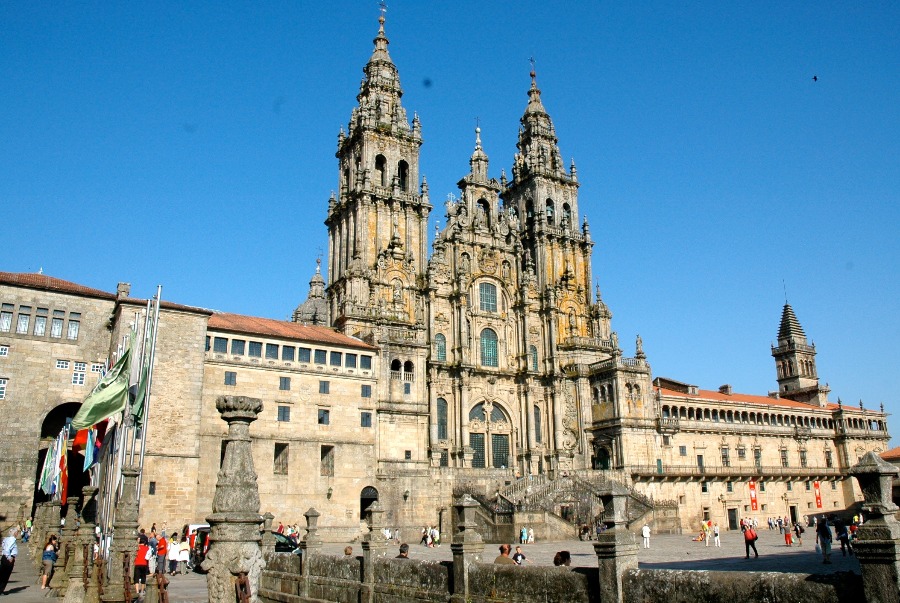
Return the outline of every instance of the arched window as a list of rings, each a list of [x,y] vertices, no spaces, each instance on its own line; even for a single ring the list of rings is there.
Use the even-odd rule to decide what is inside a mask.
[[[414,365],[411,360],[406,360],[403,365],[403,377],[404,381],[414,381]]]
[[[380,186],[386,186],[386,160],[384,156],[380,154],[376,156],[375,163],[375,183]]]
[[[391,371],[395,371],[399,372],[401,369],[401,361],[398,359],[393,359],[391,363]]]
[[[446,361],[446,339],[444,335],[439,332],[435,337],[435,354],[436,360],[441,362]]]
[[[538,351],[536,346],[532,345],[529,348],[529,360],[530,370],[534,371],[538,371]]]
[[[530,219],[534,217],[534,205],[532,199],[526,199],[526,219]]]
[[[479,287],[480,301],[480,310],[486,312],[497,312],[497,293],[496,286],[490,283],[480,283]]]
[[[402,159],[398,164],[398,176],[400,189],[405,192],[408,190],[409,166],[407,162]]]
[[[361,491],[360,498],[360,519],[369,519],[366,512],[370,505],[378,500],[378,492],[374,487],[368,486]]]
[[[570,225],[571,223],[571,209],[569,203],[563,203],[562,218],[563,223]]]
[[[542,441],[541,415],[539,405],[534,405],[533,409],[534,421],[535,443],[541,443]]]
[[[438,440],[446,440],[448,431],[448,404],[446,400],[442,398],[438,398],[437,403],[437,436]]]
[[[554,225],[554,203],[551,199],[547,199],[546,204],[546,216],[547,222],[550,226]]]
[[[480,338],[481,360],[482,366],[494,367],[498,367],[498,338],[496,332],[489,328],[482,330]]]

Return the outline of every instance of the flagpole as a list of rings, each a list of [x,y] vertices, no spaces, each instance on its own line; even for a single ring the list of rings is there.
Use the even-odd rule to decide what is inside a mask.
[[[151,314],[152,300],[148,300],[144,318],[144,326],[141,339],[141,349],[140,360],[138,365],[136,386],[140,389],[140,382],[142,378],[145,364],[145,360],[147,352],[147,339],[151,321]],[[129,464],[133,466],[137,435],[137,427],[131,412],[133,405],[132,397],[129,393],[126,409],[125,419],[131,426],[131,438],[129,442]],[[136,312],[135,317],[135,331],[140,314]]]
[[[137,502],[140,503],[141,494],[147,432],[149,427],[148,423],[151,394],[153,372],[158,335],[158,329],[162,287],[158,284],[157,293],[155,299],[155,306],[152,330],[151,333],[151,343],[149,355],[149,365],[147,377],[147,382],[143,405],[141,421],[141,447],[139,461],[139,466],[140,472],[137,479]]]

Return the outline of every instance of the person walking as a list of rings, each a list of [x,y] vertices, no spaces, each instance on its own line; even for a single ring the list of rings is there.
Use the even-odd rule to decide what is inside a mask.
[[[828,522],[824,517],[821,520],[817,522],[816,533],[816,543],[821,549],[823,557],[823,564],[831,564],[832,562],[830,558],[833,538]]]
[[[166,573],[166,562],[169,545],[165,535],[161,535],[157,543],[156,554],[157,556],[155,572],[160,573]]]
[[[52,575],[54,564],[58,558],[57,550],[58,548],[58,537],[53,533],[49,537],[42,554],[42,575],[41,590],[48,589],[48,583]]]
[[[751,526],[747,525],[744,529],[743,536],[744,534],[746,559],[750,559],[750,549],[752,548],[757,559],[759,556],[755,543],[758,538],[756,531]]]
[[[850,539],[850,533],[848,527],[844,521],[845,520],[838,520],[834,523],[836,535],[840,543],[842,556],[853,556],[854,554],[853,548]]]
[[[187,574],[188,570],[188,563],[190,559],[190,546],[188,538],[184,538],[179,545],[178,554],[179,572],[183,575]]]
[[[720,530],[717,522],[715,524],[713,528],[714,539],[714,543],[716,547],[721,547],[720,536]]]
[[[799,546],[802,546],[802,534],[806,531],[799,522],[794,525],[794,533]]]
[[[148,539],[139,537],[137,550],[134,563],[134,585],[137,598],[142,600],[144,596],[144,591],[149,573],[149,562],[153,555],[152,549],[148,543]]]
[[[528,544],[533,544],[535,541],[534,532],[533,528],[529,527],[528,530]]]
[[[4,594],[5,589],[7,585],[15,563],[18,554],[16,534],[17,532],[16,528],[10,528],[6,536],[2,542],[2,549],[0,549],[0,595]]]
[[[648,549],[650,548],[650,540],[651,530],[648,524],[649,523],[645,523],[642,528],[643,548]]]

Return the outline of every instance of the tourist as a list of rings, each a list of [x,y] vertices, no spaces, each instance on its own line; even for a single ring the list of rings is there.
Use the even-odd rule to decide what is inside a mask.
[[[554,557],[553,562],[554,566],[561,567],[559,566],[567,567],[571,565],[571,556],[569,551],[565,550],[556,553]]]
[[[800,523],[796,523],[794,527],[794,533],[799,546],[802,546],[802,534],[806,531]]]
[[[752,526],[746,525],[743,532],[745,543],[746,560],[750,558],[749,552],[752,547],[756,558],[760,557],[759,556],[755,543],[758,539],[758,535]]]
[[[41,590],[48,589],[48,583],[53,573],[53,568],[54,564],[58,558],[57,549],[58,551],[58,537],[52,533],[49,537],[42,554],[42,575]]]
[[[520,543],[518,544],[527,544],[528,538],[528,532],[527,527],[523,526],[520,531]]]
[[[402,543],[399,548],[399,554],[394,559],[409,559],[409,545],[406,543]]]
[[[138,537],[138,548],[135,556],[134,567],[134,584],[136,593],[138,598],[142,599],[149,571],[149,561],[153,555],[152,550],[148,543],[148,539]]]
[[[528,544],[533,544],[535,541],[533,528],[528,527]]]
[[[854,553],[850,539],[850,534],[847,526],[844,520],[840,519],[834,522],[835,530],[836,535],[840,542],[842,556],[847,556],[848,554],[852,557]]]
[[[427,526],[422,528],[421,535],[421,539],[419,544],[423,544],[427,546],[428,544],[429,529]]]
[[[516,546],[515,550],[515,554],[513,554],[512,558],[514,562],[518,565],[524,565],[525,561],[531,562],[526,557],[522,551],[521,546]]]
[[[25,529],[23,533],[22,538],[23,542],[26,543],[29,541],[33,527],[33,518],[29,517],[25,522]]]
[[[717,522],[716,521],[713,528],[714,540],[715,547],[721,547],[720,536],[720,530]]]
[[[821,549],[823,557],[823,564],[830,564],[832,563],[830,558],[833,538],[828,522],[824,517],[823,519],[817,522],[816,535],[816,543]]]
[[[168,550],[168,542],[165,536],[165,532],[163,532],[158,541],[156,549],[156,553],[157,557],[156,562],[155,572],[164,573],[166,572],[166,561]]]
[[[16,558],[18,553],[16,537],[17,532],[17,528],[10,528],[6,536],[2,542],[2,549],[0,549],[0,595],[4,594],[4,592],[15,564]]]
[[[495,558],[494,563],[497,564],[515,565],[516,563],[510,556],[511,546],[507,544],[502,544],[499,548],[500,554]]]
[[[651,529],[647,523],[645,523],[642,528],[643,548],[648,549],[650,548],[650,541]]]
[[[701,525],[703,529],[705,546],[709,547],[709,543],[711,534],[711,522],[712,521],[708,520]]]
[[[149,558],[150,561],[148,565],[149,569],[149,573],[156,573],[156,561],[157,555],[158,539],[155,528],[155,522],[154,524],[147,542],[150,549],[151,555]]]
[[[344,553],[345,557],[352,557],[353,553],[353,549],[352,546],[346,546],[344,550]]]
[[[182,575],[188,574],[188,563],[190,560],[190,548],[189,539],[185,538],[179,543],[178,558],[179,570]]]
[[[793,543],[793,538],[792,531],[788,525],[785,525],[784,534],[784,538],[786,546],[791,547]]]

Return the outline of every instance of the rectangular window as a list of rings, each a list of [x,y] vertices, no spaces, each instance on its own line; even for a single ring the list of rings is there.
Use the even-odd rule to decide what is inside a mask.
[[[806,491],[811,491],[811,487],[812,485],[810,481],[808,481],[805,483],[805,487]]]
[[[506,468],[509,464],[509,434],[491,434],[492,452],[492,466],[496,468]]]
[[[216,353],[227,353],[228,349],[228,342],[227,338],[221,337],[215,337],[213,341],[213,351]]]
[[[85,372],[73,372],[72,379],[72,384],[75,385],[80,385],[78,386],[84,385],[85,379]]]
[[[758,484],[760,492],[765,492],[766,490],[765,482],[759,482]]]
[[[754,458],[754,462],[756,467],[761,467],[761,448],[754,448],[753,450]]]
[[[0,312],[0,332],[9,332],[11,329],[14,305],[4,303]]]
[[[371,398],[372,393],[372,389],[371,385],[361,385],[361,397],[364,398]]]
[[[56,367],[57,369],[68,370],[71,363],[67,360],[57,360],[56,363]]]
[[[314,355],[314,363],[319,364],[325,365],[327,358],[327,350],[320,350],[316,349]]]
[[[785,468],[789,467],[788,456],[787,450],[780,450],[781,465],[784,469]]]
[[[745,448],[741,447],[740,446],[737,450],[738,458],[740,460],[745,460],[746,458],[746,452]]]
[[[262,354],[262,342],[249,341],[248,354],[250,357],[254,357],[259,358]]]
[[[311,356],[311,352],[310,348],[301,347],[297,349],[299,352],[298,357],[298,361],[307,363],[310,362]]]
[[[367,411],[361,412],[360,425],[361,427],[365,427],[367,428],[372,426],[372,413]]]
[[[210,351],[210,336],[206,336],[205,351],[208,352]]]
[[[686,457],[687,455],[687,451],[686,446],[679,446],[679,455],[683,457]]]
[[[1,346],[0,347],[0,357],[7,357],[9,354],[9,347],[5,345]]]
[[[285,405],[279,405],[277,412],[277,422],[290,422],[290,407]]]
[[[151,495],[155,495],[156,493],[156,482],[154,481],[150,481],[149,483],[148,490],[148,494]]]
[[[411,460],[412,458],[412,451],[410,450],[405,450],[404,453],[404,459],[407,460]]]
[[[411,383],[405,381],[404,386],[404,394],[406,395],[410,395],[411,393]]]
[[[231,344],[231,355],[245,355],[246,341],[241,339],[232,339]]]
[[[825,453],[825,457],[826,467],[828,468],[832,468],[833,466],[833,462],[832,453],[830,450],[826,450]]]
[[[788,491],[792,491],[793,489],[793,485],[791,482],[787,482],[786,485],[787,492]]]
[[[53,310],[53,317],[51,321],[51,338],[61,338],[62,336],[63,323],[65,314],[63,311],[57,310]]]
[[[17,321],[16,334],[28,334],[31,316],[31,306],[19,306],[19,312]]]
[[[801,450],[799,453],[801,467],[806,468],[807,466],[807,453],[805,450]]]
[[[322,394],[329,394],[330,392],[330,382],[328,381],[319,381],[319,393]]]
[[[294,361],[295,357],[295,352],[296,348],[292,346],[282,346],[282,361]]]
[[[497,312],[497,303],[496,286],[489,283],[481,283],[479,287],[480,299],[480,310],[487,312]]]
[[[472,468],[485,468],[485,434],[481,433],[469,433],[470,442],[470,446],[474,451],[474,455],[472,459]]]
[[[276,344],[266,343],[265,354],[266,359],[272,359],[277,360],[279,356],[278,354],[279,350],[279,346]]]
[[[318,411],[318,417],[317,421],[319,425],[330,425],[330,409],[322,409],[321,407]]]
[[[46,332],[46,326],[47,316],[36,316],[34,326],[33,335],[38,336],[44,336]]]
[[[273,473],[277,475],[288,475],[289,459],[289,444],[285,443],[275,443],[274,450]]]
[[[351,369],[355,369],[357,366],[357,354],[347,353],[345,356],[345,367]]]
[[[447,467],[449,464],[449,455],[447,449],[442,449],[440,453],[440,460],[439,462],[441,467]]]
[[[85,362],[74,362],[73,368],[75,370],[73,371],[84,372],[87,370],[87,366]]]
[[[236,386],[236,372],[230,371],[225,371],[224,385]]]
[[[334,446],[323,445],[320,449],[320,475],[323,476],[334,477]]]
[[[663,447],[664,446],[670,446],[670,437],[667,435],[663,435],[662,440]]]
[[[371,365],[372,357],[367,355],[360,356],[360,369],[365,370],[371,370]]]
[[[94,373],[100,374],[104,373],[104,365],[101,363],[92,363],[91,366],[91,372]]]
[[[8,380],[5,378],[0,378],[0,399],[5,399],[6,395]]]
[[[291,387],[291,377],[279,377],[279,391],[290,391]]]
[[[708,482],[701,482],[701,492],[704,493],[708,493]]]
[[[726,485],[726,491],[730,493],[734,492],[733,491],[733,483],[731,482],[727,482]]]
[[[721,449],[722,465],[724,467],[730,467],[730,461],[729,448],[724,447]]]
[[[80,327],[80,313],[71,312],[69,315],[68,327],[67,332],[67,339],[72,340],[77,340]]]
[[[333,351],[330,354],[330,366],[341,367],[342,363],[342,353]]]
[[[832,490],[836,490],[837,489],[837,485],[835,481],[832,481],[831,484],[831,488]],[[2,397],[1,395],[0,397]]]

